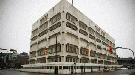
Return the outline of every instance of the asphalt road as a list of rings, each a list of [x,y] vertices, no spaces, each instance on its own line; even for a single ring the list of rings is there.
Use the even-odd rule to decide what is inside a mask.
[[[72,74],[72,75],[135,75],[134,71],[135,72],[135,69],[130,69],[130,70],[118,70],[118,71],[114,71],[114,72],[93,72],[93,73],[85,73],[85,74]],[[8,70],[0,70],[0,75],[54,75],[54,74],[28,73],[28,72],[20,72],[21,71],[11,70],[11,69],[10,70],[9,69]],[[134,74],[131,74],[131,73],[134,73]]]

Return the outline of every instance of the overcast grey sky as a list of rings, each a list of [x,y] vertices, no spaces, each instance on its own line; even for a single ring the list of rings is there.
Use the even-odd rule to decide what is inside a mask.
[[[18,52],[29,52],[30,48],[30,38],[31,34],[32,24],[44,14],[51,8],[59,2],[61,0],[0,0],[0,48],[6,48],[8,49],[12,48],[18,50]],[[116,46],[118,46],[127,47],[133,49],[135,52],[135,40],[134,42],[135,34],[135,0],[74,0],[74,6],[87,16],[97,24],[104,30],[112,36],[116,41]],[[132,53],[130,51],[126,50],[118,49],[117,52],[119,57],[132,57]],[[71,0],[67,0],[70,2],[71,4]]]

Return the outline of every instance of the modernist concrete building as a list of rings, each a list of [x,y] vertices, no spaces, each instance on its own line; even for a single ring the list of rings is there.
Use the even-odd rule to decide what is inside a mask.
[[[29,65],[24,65],[25,68],[30,69],[28,68],[34,69],[38,69],[37,71],[38,73],[41,68],[40,72],[54,73],[55,69],[54,69],[57,65],[58,69],[58,73],[65,74],[73,73],[75,72],[79,73],[82,72],[86,72],[97,71],[106,66],[110,66],[112,67],[117,64],[117,59],[116,50],[114,50],[115,46],[115,40],[107,33],[103,30],[95,23],[90,19],[87,17],[77,9],[71,4],[65,0],[61,0],[60,2],[51,9],[33,24],[32,29],[31,41],[30,52]],[[37,70],[32,70],[35,71]]]

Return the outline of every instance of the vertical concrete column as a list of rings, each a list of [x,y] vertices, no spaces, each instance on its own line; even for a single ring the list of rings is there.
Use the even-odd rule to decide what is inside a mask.
[[[66,61],[66,44],[62,44],[61,49],[62,53],[61,57],[62,55],[61,61],[64,62]]]
[[[52,31],[49,31],[49,27],[51,27],[51,25],[50,21],[49,21],[52,16],[50,16],[54,14],[52,13],[51,15],[49,12],[48,16],[48,20],[47,18],[48,24],[48,28],[47,26],[48,32],[46,38],[47,38],[47,42],[46,46],[48,49],[49,50],[50,42],[50,41],[49,37],[51,33],[50,32]],[[47,53],[46,58],[46,63],[48,63],[48,58],[47,60],[48,56],[49,53]],[[48,52],[49,52],[49,51],[48,51]]]
[[[65,32],[66,26],[66,12],[64,11],[64,7],[63,10],[61,13],[61,24],[62,22],[61,27],[61,31],[62,41],[61,39],[62,47],[61,45],[62,49],[61,47],[62,55],[62,62],[66,62],[66,40],[65,35],[66,37],[66,30]]]
[[[77,55],[78,53],[78,59],[79,57],[78,62],[79,64],[80,62],[80,57],[81,59],[80,52],[80,46],[81,48],[80,44],[80,40],[79,27],[79,19],[76,24],[77,28],[78,28],[77,32],[78,36],[77,34],[78,38],[78,41],[77,39],[78,43],[78,51]],[[78,15],[77,17],[79,17]]]

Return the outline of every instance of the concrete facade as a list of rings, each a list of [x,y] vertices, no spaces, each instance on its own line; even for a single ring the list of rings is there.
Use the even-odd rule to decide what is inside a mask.
[[[55,49],[56,51],[56,35],[57,37],[57,54],[60,59],[58,59],[62,62],[66,62],[66,57],[69,56],[69,62],[78,62],[77,63],[81,62],[80,58],[81,59],[82,58],[82,62],[89,63],[91,63],[92,58],[93,59],[97,59],[97,62],[94,63],[97,63],[101,60],[110,62],[110,64],[116,63],[116,56],[117,58],[116,51],[113,49],[111,50],[114,52],[110,53],[108,50],[110,45],[112,48],[115,48],[115,42],[113,38],[103,30],[96,24],[91,20],[84,15],[77,9],[66,1],[64,0],[63,0],[51,9],[36,22],[33,24],[32,31],[31,41],[30,54],[30,61],[33,59],[36,61],[32,63],[36,63],[38,62],[37,59],[40,58],[45,57],[45,62],[54,62],[53,61],[53,56],[55,56],[56,54]],[[106,57],[110,58],[110,60],[107,60]],[[93,53],[95,54],[97,55],[93,55]],[[50,61],[49,61],[49,57],[50,57]],[[70,61],[70,57],[71,57],[71,61]],[[83,58],[84,56],[84,60],[83,62]],[[100,62],[103,64],[105,64],[101,62],[103,61]],[[76,59],[72,59],[72,58],[74,58]],[[85,60],[86,57],[86,62]],[[51,59],[52,57],[52,61]]]
[[[55,62],[64,63],[84,64],[82,63],[91,64],[100,64],[105,66],[106,65],[116,65],[117,63],[117,59],[116,50],[112,49],[115,48],[115,41],[108,33],[103,30],[95,23],[87,17],[77,9],[71,4],[65,0],[61,0],[60,2],[51,9],[33,24],[32,29],[31,41],[30,52],[30,64],[45,63],[51,63]],[[57,46],[57,50],[56,48]]]

